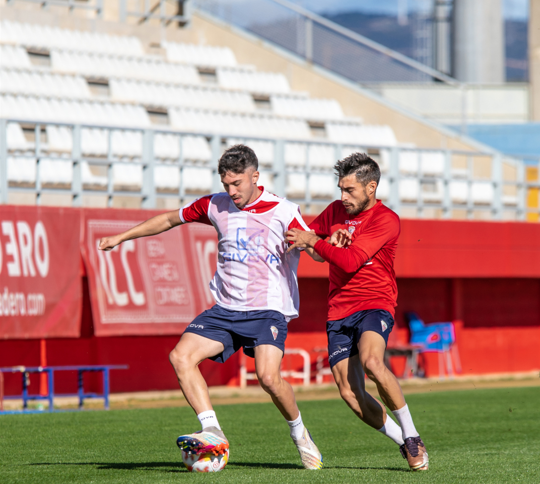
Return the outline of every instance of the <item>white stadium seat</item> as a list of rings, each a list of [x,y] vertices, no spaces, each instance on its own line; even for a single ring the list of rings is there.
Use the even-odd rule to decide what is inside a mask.
[[[162,42],[162,46],[165,50],[166,56],[169,61],[205,67],[232,66],[236,66],[237,64],[234,54],[230,48],[226,47],[200,45],[183,43],[167,42]]]
[[[468,195],[469,189],[467,181],[451,181],[449,185],[450,197],[453,203],[460,204],[466,204],[468,199]]]
[[[199,136],[184,135],[180,137],[179,135],[160,133],[156,133],[154,139],[154,156],[157,158],[178,160],[180,156],[180,142],[182,149],[182,156],[184,160],[207,162],[211,161],[211,151],[206,138]]]
[[[227,148],[237,144],[244,144],[250,147],[255,153],[258,159],[260,165],[272,165],[274,158],[274,142],[270,141],[236,138],[227,138]]]
[[[443,176],[444,172],[445,162],[445,153],[441,151],[420,151],[421,166],[423,175],[432,176]]]
[[[419,169],[419,154],[417,151],[409,150],[404,150],[399,152],[399,161],[398,163],[400,172],[410,174],[417,174]]]
[[[7,137],[7,147],[9,151],[25,151],[31,148],[31,144],[27,141],[24,135],[23,131],[21,127],[18,123],[8,123],[7,126],[6,139]]]
[[[112,35],[100,33],[65,29],[36,24],[20,23],[3,20],[0,24],[0,41],[6,43],[13,43],[28,46],[47,48],[63,48],[67,46],[74,50],[125,55],[144,55],[144,51],[140,40],[136,37]]]
[[[2,68],[0,71],[0,92],[5,93],[17,93],[41,95],[71,98],[89,98],[91,94],[85,79],[79,76],[53,74],[35,70],[6,69]]]
[[[491,205],[494,200],[494,185],[490,182],[473,182],[471,186],[471,195],[473,204],[484,205]]]
[[[186,191],[198,193],[210,193],[212,189],[212,170],[208,168],[186,167],[183,171],[183,183]]]
[[[15,184],[32,185],[36,182],[36,162],[35,158],[17,157],[8,157],[7,161],[8,181]]]
[[[112,99],[137,102],[148,105],[163,106],[180,106],[218,110],[225,110],[245,112],[254,112],[256,108],[251,95],[246,92],[236,92],[205,87],[173,85],[169,84],[160,84],[142,81],[119,79],[110,79],[109,84]]]
[[[276,73],[260,72],[248,69],[228,68],[217,68],[216,73],[219,86],[226,89],[231,89],[242,90],[254,93],[262,94],[283,93],[290,93],[290,88],[289,84],[284,74]]]
[[[29,58],[27,53],[25,49],[19,46],[9,45],[4,45],[0,44],[0,51],[1,67],[10,67],[31,68],[32,66]]]
[[[182,84],[200,84],[199,74],[194,66],[189,66],[169,63],[159,59],[147,57],[119,56],[63,50],[51,50],[51,67],[55,72],[74,73],[95,77],[117,77],[155,81],[172,82]]]
[[[126,104],[118,104],[105,102],[62,99],[32,96],[2,94],[0,98],[4,117],[44,121],[70,122],[92,124],[99,124],[111,126],[142,127],[149,127],[151,123],[147,113],[143,107]]]
[[[376,126],[378,125],[363,125],[351,122],[344,122],[330,121],[325,123],[327,135],[328,139],[335,142],[349,143],[364,146],[394,146],[398,144],[394,133],[391,127],[386,125]]]
[[[42,185],[68,185],[72,183],[73,177],[73,165],[71,160],[55,158],[42,158],[40,161],[40,178]]]
[[[187,108],[170,108],[169,115],[171,125],[183,131],[206,133],[218,133],[236,135],[284,138],[310,138],[309,128],[306,122],[299,120],[284,119],[269,115],[229,112],[206,111]]]
[[[419,199],[420,189],[420,185],[419,180],[415,179],[404,179],[399,181],[399,195],[401,200],[407,202],[415,202]]]
[[[383,177],[380,180],[379,184],[376,191],[376,198],[379,199],[384,200],[388,200],[390,192],[390,184],[387,178]]]
[[[306,167],[307,157],[309,157],[309,168],[315,168],[332,169],[336,162],[335,150],[333,146],[330,145],[316,144],[294,143],[290,142],[285,144],[285,161],[287,166]]]
[[[315,99],[297,96],[273,95],[270,98],[273,113],[281,116],[285,116],[315,120],[320,120],[343,119],[344,115],[341,106],[337,101],[330,99]]]

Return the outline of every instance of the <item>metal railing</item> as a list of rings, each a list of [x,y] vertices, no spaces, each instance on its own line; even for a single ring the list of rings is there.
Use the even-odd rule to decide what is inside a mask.
[[[217,170],[217,161],[227,145],[239,142],[250,144],[260,153],[260,171],[267,187],[279,196],[286,196],[302,206],[305,213],[318,213],[340,195],[332,164],[353,151],[366,151],[379,161],[383,173],[377,194],[388,206],[401,215],[420,218],[452,218],[461,213],[460,217],[473,219],[481,215],[483,219],[500,220],[504,219],[525,220],[529,213],[540,214],[539,206],[527,207],[526,201],[530,190],[539,191],[540,183],[538,178],[528,181],[524,162],[504,158],[499,153],[428,149],[394,146],[356,146],[325,141],[285,140],[210,133],[195,133],[204,138],[211,155],[202,160],[185,152],[183,143],[195,134],[167,129],[144,129],[7,119],[0,119],[0,203],[8,203],[11,194],[26,193],[35,195],[35,203],[40,205],[44,194],[62,194],[71,197],[72,206],[82,206],[84,196],[106,196],[108,206],[112,206],[114,198],[120,196],[138,197],[143,208],[155,208],[158,198],[174,198],[181,204],[200,195],[222,190]],[[140,153],[129,157],[119,152],[113,141],[118,133],[136,133],[140,140]],[[47,140],[47,130],[52,127],[66,127],[71,135],[70,152],[56,150]],[[69,166],[72,179],[56,184],[50,181],[50,167],[47,181],[42,171],[51,160],[63,161],[64,170]],[[100,130],[107,136],[107,148],[104,153],[91,155],[83,139],[89,130]],[[9,123],[19,123],[31,139],[25,147],[9,146],[7,128]],[[155,153],[155,138],[163,135],[172,136],[178,147],[174,156]],[[134,187],[117,180],[116,169],[119,173],[127,167],[138,167],[141,177]],[[156,176],[164,166],[179,180],[173,187],[162,188]],[[32,176],[22,183],[14,174],[22,160],[32,160]],[[323,164],[313,159],[313,151],[318,149],[332,150],[334,156]],[[82,167],[98,169],[104,172],[97,182],[85,179]],[[290,149],[292,145],[305,149],[300,161],[291,160]],[[197,172],[196,183],[203,181],[202,188],[193,188],[193,171]],[[263,145],[272,152],[262,156]],[[191,180],[185,176],[189,167]]]
[[[46,10],[51,6],[68,8],[69,12],[76,10],[84,10],[96,13],[96,17],[101,18],[103,17],[104,0],[89,0],[82,2],[79,0],[7,0],[7,5],[12,5],[19,2],[27,2],[37,4]]]
[[[172,22],[178,22],[180,26],[185,26],[190,20],[190,0],[119,0],[119,18],[120,22],[126,22],[129,17],[134,17],[139,24],[156,19],[164,26],[168,25]],[[177,13],[170,13],[170,9],[175,9]]]
[[[461,97],[461,116],[462,132],[466,134],[467,114],[466,84],[459,81],[439,71],[417,61],[286,0],[239,0],[232,2],[228,0],[193,0],[193,7],[202,13],[247,31],[295,54],[306,61],[323,67],[369,89],[378,83],[424,83],[439,82],[458,89]]]

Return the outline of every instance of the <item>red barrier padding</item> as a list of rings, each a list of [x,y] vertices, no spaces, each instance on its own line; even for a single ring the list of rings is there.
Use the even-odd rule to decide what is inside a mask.
[[[125,335],[155,335],[180,334],[198,314],[212,305],[214,301],[207,285],[216,268],[217,252],[217,238],[214,228],[198,224],[182,225],[156,236],[127,241],[108,252],[97,250],[99,240],[103,237],[121,233],[161,212],[142,210],[84,210],[84,229],[82,249],[89,281],[95,335],[100,336]]]
[[[78,337],[80,333],[82,294],[80,271],[80,210],[64,208],[42,207],[0,206],[0,339],[15,339],[67,337]]]

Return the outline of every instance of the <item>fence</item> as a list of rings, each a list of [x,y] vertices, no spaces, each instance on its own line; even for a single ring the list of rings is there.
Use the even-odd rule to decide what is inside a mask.
[[[492,153],[454,150],[425,149],[397,146],[359,146],[320,141],[270,139],[211,133],[186,133],[165,129],[142,129],[9,119],[1,119],[0,124],[0,203],[7,203],[11,193],[29,193],[35,195],[35,203],[40,205],[43,194],[53,193],[71,196],[72,206],[82,206],[84,196],[99,195],[107,197],[107,206],[112,206],[114,197],[121,196],[139,197],[143,208],[155,208],[158,198],[173,198],[183,203],[199,195],[221,190],[217,162],[225,146],[241,142],[253,147],[259,158],[262,183],[269,189],[300,204],[307,213],[317,213],[340,195],[333,169],[334,162],[353,152],[366,151],[379,162],[382,174],[377,196],[396,212],[419,218],[475,218],[524,220],[529,212],[539,213],[538,205],[527,207],[527,196],[540,188],[538,177],[527,180],[524,163]]]
[[[139,23],[143,23],[149,20],[158,19],[162,25],[167,25],[172,22],[176,21],[182,26],[186,25],[190,20],[189,0],[118,0],[118,6],[119,22],[126,22],[128,18],[133,17]],[[102,18],[104,10],[104,0],[88,0],[84,1],[76,0],[7,0],[7,4],[14,4],[17,2],[27,2],[37,4],[46,10],[49,6],[58,7],[65,7],[71,12],[74,10],[83,10],[91,12],[98,18]]]

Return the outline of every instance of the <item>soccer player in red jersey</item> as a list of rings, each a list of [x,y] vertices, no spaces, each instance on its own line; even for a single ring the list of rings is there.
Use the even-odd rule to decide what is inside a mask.
[[[311,233],[294,229],[287,232],[288,240],[295,243],[290,248],[314,249],[322,261],[330,263],[329,311],[327,325],[329,363],[343,399],[360,419],[389,437],[400,446],[400,450],[412,470],[427,470],[429,465],[427,450],[415,427],[398,381],[384,363],[384,354],[389,334],[393,330],[397,291],[397,286],[393,266],[400,229],[399,216],[376,199],[376,191],[380,178],[380,166],[366,154],[354,153],[335,164],[342,200],[333,202],[310,224]],[[364,373],[376,384],[381,399],[397,418],[400,427],[388,416],[385,407],[365,391]],[[339,233],[343,242],[332,246],[323,240]]]

